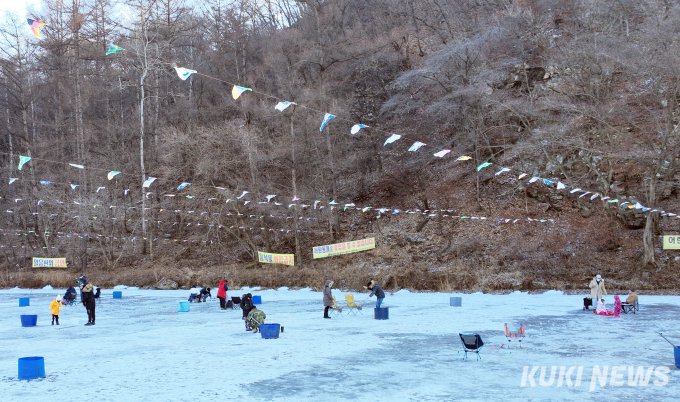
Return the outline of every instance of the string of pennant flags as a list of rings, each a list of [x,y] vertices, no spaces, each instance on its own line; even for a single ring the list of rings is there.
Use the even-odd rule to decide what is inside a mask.
[[[659,212],[661,216],[678,217],[677,214],[647,207],[637,202],[633,204],[628,201],[621,202],[617,199],[602,195],[597,192],[593,192],[577,188],[567,189],[571,187],[559,181],[555,181],[535,176],[530,177],[525,173],[521,173],[517,176],[517,180],[528,178],[528,184],[541,181],[548,186],[554,186],[558,190],[569,190],[569,194],[581,193],[577,198],[583,198],[589,195],[590,202],[598,198],[611,204],[616,203],[618,207],[637,210],[644,212]],[[279,102],[273,107],[281,113],[293,104],[318,113],[323,113],[322,111],[249,88],[215,77],[201,73],[195,70],[177,66],[173,63],[162,63],[172,66],[180,79],[184,81],[194,74],[227,84],[232,85],[232,96],[235,101],[246,92],[252,92]],[[346,119],[330,113],[325,113],[318,130],[322,132],[332,119],[344,120],[353,124],[350,130],[351,135],[357,134],[361,129],[370,128],[375,131],[383,133],[390,136],[384,141],[383,147],[408,136],[388,132]],[[40,39],[39,29],[46,24],[36,20],[28,19],[28,24],[36,37]],[[408,149],[409,152],[415,152],[428,144],[416,140]],[[111,43],[105,55],[107,55],[126,50],[121,47]],[[159,178],[155,177],[148,177],[142,184],[142,188],[149,188]],[[24,165],[33,158],[21,155],[17,170],[21,170]],[[444,149],[432,154],[436,157],[443,158],[452,151],[448,149]],[[491,162],[484,162],[475,168],[478,172],[493,165]],[[110,170],[107,174],[107,179],[111,180],[123,172]],[[513,169],[503,167],[495,173],[495,176],[512,172]],[[470,156],[463,155],[457,157],[454,161],[463,161],[472,160]],[[178,191],[193,184],[188,182],[183,182],[177,187]],[[269,203],[271,199],[278,195],[265,195],[267,201],[259,202],[259,204]],[[395,215],[403,209],[394,209],[381,208],[378,210],[392,211]],[[84,165],[72,163],[67,163],[71,166],[80,169],[85,169]],[[245,191],[235,199],[240,200],[250,192]],[[333,200],[327,204],[333,209],[338,203]],[[345,203],[344,210],[354,206],[354,203]],[[51,181],[40,181],[41,185],[50,185]],[[9,184],[15,182],[19,178],[9,178]],[[225,190],[223,187],[209,186],[200,186]],[[300,200],[297,195],[293,195],[292,202]],[[96,191],[104,190],[106,186],[100,186]],[[363,207],[364,213],[373,207]],[[78,184],[70,184],[74,191]],[[314,209],[322,201],[315,201]],[[176,194],[164,194],[168,197],[174,197]],[[253,200],[244,200],[244,206]],[[190,195],[184,196],[188,198],[194,198]],[[274,202],[277,206],[283,204]],[[506,221],[502,218],[497,218],[501,221]],[[289,208],[296,204],[289,204]],[[130,191],[125,189],[126,194]],[[93,168],[100,170],[107,169]],[[50,161],[58,163],[64,162]],[[227,203],[232,200],[227,199]]]

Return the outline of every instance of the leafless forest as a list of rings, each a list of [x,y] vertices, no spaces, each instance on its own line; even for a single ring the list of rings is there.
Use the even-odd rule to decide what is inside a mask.
[[[154,286],[164,278],[184,287],[228,278],[233,285],[322,287],[323,279],[334,279],[340,287],[355,288],[374,278],[390,289],[406,288],[439,290],[580,289],[596,272],[611,280],[615,289],[671,290],[679,288],[677,252],[661,249],[661,235],[678,232],[678,183],[680,88],[680,0],[240,0],[229,1],[143,0],[120,2],[105,0],[47,1],[31,18],[45,23],[36,39],[25,19],[7,14],[0,25],[0,115],[4,121],[0,146],[2,166],[0,286],[64,286],[82,271],[102,285]],[[313,261],[312,247],[375,236],[376,250]],[[257,263],[257,250],[296,255],[295,267]],[[31,257],[67,257],[68,270],[31,268]],[[577,194],[528,180],[533,175],[583,190]],[[197,70],[186,80],[179,79],[174,66]],[[233,84],[253,89],[233,99]],[[281,112],[273,108],[281,99],[296,103]],[[414,153],[406,150],[415,140],[428,144]],[[349,128],[356,122],[370,126],[352,135]],[[325,112],[338,117],[319,130]],[[125,49],[105,55],[111,42]],[[33,158],[18,171],[20,155]],[[404,138],[384,146],[390,133]],[[432,154],[445,148],[452,152],[440,159]],[[148,177],[158,178],[148,189],[141,186]],[[600,198],[579,197],[586,190]],[[628,208],[638,202],[650,210]],[[512,172],[495,175],[503,166]],[[109,171],[122,172],[108,180]],[[493,166],[476,170],[485,161]]]

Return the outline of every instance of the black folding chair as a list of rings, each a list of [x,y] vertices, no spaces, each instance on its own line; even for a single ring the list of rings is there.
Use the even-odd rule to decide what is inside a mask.
[[[585,311],[589,310],[590,309],[588,308],[593,306],[593,301],[591,298],[587,297],[583,299],[583,305],[584,303],[583,310]]]
[[[633,314],[637,312],[639,308],[638,301],[636,300],[633,305],[626,303],[622,303],[622,312],[627,314],[629,313],[633,313]]]
[[[476,334],[459,334],[462,343],[464,347],[465,352],[464,359],[468,358],[467,357],[467,352],[476,352],[478,361],[481,357],[479,353],[484,344],[482,340],[480,335]]]
[[[240,309],[241,298],[232,296],[231,299],[232,305],[232,309],[236,309],[234,310]]]

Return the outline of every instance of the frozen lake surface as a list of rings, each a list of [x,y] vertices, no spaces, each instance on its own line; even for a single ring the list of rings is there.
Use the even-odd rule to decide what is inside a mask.
[[[389,307],[389,320],[373,320],[374,298],[367,302],[365,293],[353,293],[358,302],[368,303],[361,313],[323,320],[322,294],[309,290],[229,290],[229,297],[249,292],[261,296],[267,323],[279,323],[285,327],[279,339],[267,339],[245,331],[240,310],[221,311],[216,299],[203,304],[192,303],[190,312],[178,313],[178,303],[188,298],[188,290],[163,291],[118,287],[124,299],[112,299],[112,289],[102,290],[102,299],[96,309],[96,326],[83,326],[88,320],[83,306],[64,306],[59,327],[50,325],[49,303],[65,289],[13,289],[0,291],[0,393],[3,401],[214,401],[414,401],[505,400],[532,401],[675,400],[680,393],[680,371],[675,366],[672,346],[657,334],[661,332],[680,347],[680,296],[640,296],[640,312],[619,317],[601,317],[582,310],[582,298],[553,291],[538,295],[516,292],[508,295],[421,293],[402,291],[387,295],[383,306]],[[29,356],[45,357],[46,379],[25,381],[17,380],[17,359]],[[485,343],[479,362],[470,352],[464,361],[459,333],[479,333]],[[509,346],[503,332],[503,322],[514,328],[525,323],[527,336],[520,349],[514,340]],[[38,314],[37,327],[21,327],[20,314]],[[462,307],[449,307],[449,296],[462,296]],[[30,307],[19,307],[18,297],[30,297]],[[644,386],[636,376],[639,370],[648,377]],[[350,292],[332,291],[339,301]],[[613,296],[606,296],[607,306],[613,310]]]

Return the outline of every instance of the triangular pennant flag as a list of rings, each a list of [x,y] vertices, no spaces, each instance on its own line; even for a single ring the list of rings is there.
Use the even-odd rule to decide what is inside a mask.
[[[588,191],[586,191],[586,192],[579,196],[579,198],[581,198],[588,194],[592,193]]]
[[[472,159],[472,157],[468,156],[461,156],[457,158],[456,161],[463,161]]]
[[[417,141],[415,143],[411,145],[411,147],[407,150],[413,152],[414,152],[418,150],[418,149],[427,144]]]
[[[572,192],[572,194],[579,191],[583,191],[579,188],[577,188],[570,191],[571,194]]]
[[[479,171],[484,168],[492,165],[493,164],[489,162],[485,162],[483,163],[477,167],[477,171]]]
[[[551,185],[555,183],[547,179],[543,179],[543,182],[547,185]]]
[[[148,177],[144,183],[143,182],[143,187],[147,188],[157,179],[154,177]]]
[[[634,207],[636,209],[641,209],[645,207],[643,206],[638,202],[637,202]]]
[[[283,102],[279,102],[275,107],[275,109],[281,112],[282,112],[291,105],[297,103],[286,101],[281,101]]]
[[[20,156],[20,161],[18,166],[18,170],[22,170],[23,165],[29,161],[30,159],[31,161],[31,157],[25,156]]]
[[[568,186],[560,182],[558,182],[557,187],[557,189],[564,189],[568,187]]]
[[[619,200],[617,199],[612,199],[607,201],[609,203],[618,203]]]
[[[178,190],[182,189],[190,185],[191,185],[191,183],[185,182],[184,182],[180,184],[177,189]]]
[[[84,169],[85,167],[83,165],[73,164],[69,164],[69,165],[80,169]]]
[[[450,150],[443,150],[434,154],[435,157],[439,157],[441,158],[445,156],[447,154],[451,152]]]
[[[110,54],[115,53],[120,50],[126,50],[112,43],[109,45],[109,49],[106,53],[106,55]]]
[[[598,197],[600,195],[596,193],[597,194],[595,194],[592,196],[590,198],[591,201]]]
[[[70,184],[70,186],[71,186],[74,191],[79,185],[75,184],[74,184]]]
[[[40,181],[40,184],[43,185],[49,185],[50,183],[50,181]]]
[[[362,124],[355,124],[351,129],[351,134],[354,135],[359,132],[361,128],[368,128],[369,126]]]
[[[497,176],[505,172],[511,171],[510,170],[509,168],[502,168],[501,170],[496,173],[495,172],[495,176]]]
[[[529,181],[529,183],[533,183],[539,180],[541,178],[537,177],[532,177]]]
[[[528,175],[529,174],[523,173],[519,175],[518,180],[520,180]]]
[[[276,197],[276,195],[267,195],[265,198],[267,199],[267,203],[269,203],[272,198]]]
[[[401,135],[392,134],[389,138],[385,140],[384,145],[384,146],[390,143],[392,143],[400,139],[401,137]]]
[[[301,199],[299,198],[295,196],[294,196],[292,200],[292,201],[296,201]]]
[[[112,180],[115,176],[121,173],[122,172],[116,171],[110,171],[107,176],[108,180]]]
[[[324,127],[331,119],[335,117],[335,116],[328,113],[326,113],[323,119],[322,123],[320,127],[320,131],[322,131]]]
[[[98,187],[98,189],[96,190],[97,194],[100,190],[105,189],[105,187]]]
[[[344,210],[345,210],[349,207],[353,207],[356,205],[353,203],[348,203],[350,204],[345,204],[344,206]]]
[[[11,184],[18,179],[16,178],[10,178],[9,180],[9,184]]]
[[[27,19],[28,24],[32,30],[35,36],[39,39],[41,39],[41,37],[39,33],[39,28],[45,25],[46,24],[40,21],[29,19]]]
[[[328,204],[331,205],[337,205],[338,203],[333,200]]]
[[[232,90],[232,93],[233,99],[238,99],[243,92],[248,91],[253,91],[251,90],[253,89],[239,86],[234,86]]]
[[[175,67],[175,69],[179,77],[183,80],[185,80],[190,77],[192,73],[197,73],[197,71],[180,67]]]
[[[243,192],[239,197],[238,195],[237,199],[240,199],[245,196],[248,192],[249,191],[243,191]]]

